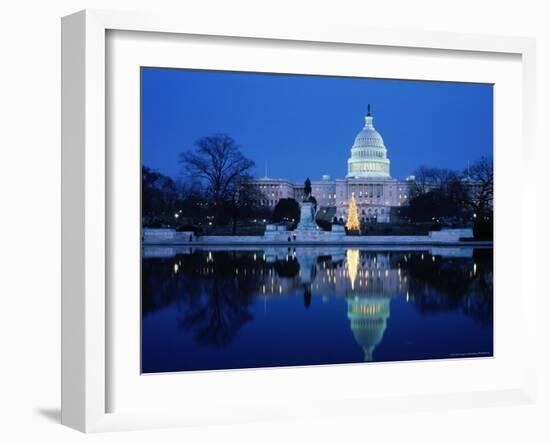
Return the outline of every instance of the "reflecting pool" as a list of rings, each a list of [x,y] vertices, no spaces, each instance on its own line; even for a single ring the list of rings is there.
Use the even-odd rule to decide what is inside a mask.
[[[493,248],[451,247],[401,248],[389,249],[326,247],[220,248],[144,247],[142,265],[142,373],[265,367],[493,356]]]

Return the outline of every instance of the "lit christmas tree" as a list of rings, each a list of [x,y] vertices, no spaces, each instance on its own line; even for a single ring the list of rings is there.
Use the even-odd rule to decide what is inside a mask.
[[[346,229],[349,231],[360,231],[360,222],[358,216],[354,195],[352,194],[349,205],[348,212],[348,218],[346,224]]]

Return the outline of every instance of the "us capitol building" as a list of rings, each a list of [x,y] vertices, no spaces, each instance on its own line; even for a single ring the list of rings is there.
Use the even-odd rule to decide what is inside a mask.
[[[382,137],[376,130],[373,124],[373,118],[369,104],[364,127],[355,138],[347,164],[348,173],[345,178],[335,180],[325,174],[320,181],[312,181],[312,194],[315,198],[319,209],[329,211],[332,217],[344,222],[347,220],[349,203],[353,194],[355,198],[359,217],[362,222],[389,222],[391,209],[407,204],[409,189],[415,177],[409,177],[403,181],[392,178],[390,174],[390,161],[387,156],[387,150]],[[276,179],[264,177],[254,180],[254,185],[259,187],[264,198],[258,202],[260,206],[274,208],[281,198],[293,198],[300,201],[304,193],[304,185],[293,183],[286,179]]]

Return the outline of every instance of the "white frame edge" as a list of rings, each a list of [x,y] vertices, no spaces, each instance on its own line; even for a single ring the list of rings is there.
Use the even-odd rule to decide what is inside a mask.
[[[62,334],[62,423],[82,431],[90,431],[105,415],[105,254],[105,68],[105,27],[86,11],[82,11],[62,19]]]
[[[62,18],[62,383],[62,424],[86,432],[176,426],[187,424],[181,415],[106,414],[106,312],[106,148],[105,117],[106,113],[105,56],[106,31],[115,30],[194,34],[372,45],[516,54],[522,56],[523,94],[523,120],[522,151],[526,176],[533,176],[535,169],[535,40],[528,38],[371,29],[336,26],[329,27],[274,25],[268,23],[201,20],[196,17],[173,17],[148,14],[94,10],[85,10]],[[484,406],[534,402],[536,390],[536,355],[533,344],[526,365],[525,387],[519,390],[431,396],[377,401],[376,411],[404,411],[412,406],[420,409]],[[523,191],[523,209],[528,213],[526,219],[536,220],[536,193]],[[374,411],[373,405],[363,402],[353,405],[356,413]],[[535,252],[533,241],[524,241],[523,265],[527,255]],[[328,405],[319,405],[316,414],[321,415],[334,410]],[[527,294],[536,306],[536,289]],[[535,339],[535,324],[529,331]]]

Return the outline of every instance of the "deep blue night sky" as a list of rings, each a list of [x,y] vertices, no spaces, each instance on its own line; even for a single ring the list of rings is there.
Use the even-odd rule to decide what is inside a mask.
[[[342,179],[347,173],[347,160],[356,134],[362,129],[368,104],[372,104],[375,127],[384,139],[390,161],[392,177],[401,179],[411,174],[420,164],[462,170],[483,155],[493,155],[493,85],[414,81],[202,71],[144,68],[142,72],[142,152],[144,165],[175,178],[180,176],[179,153],[193,147],[195,140],[203,136],[226,132],[238,142],[244,154],[256,162],[255,176],[264,176],[264,162],[268,162],[268,176],[275,178],[287,178],[300,183],[307,177],[316,180],[326,174]]]

